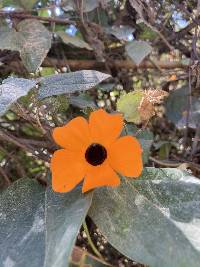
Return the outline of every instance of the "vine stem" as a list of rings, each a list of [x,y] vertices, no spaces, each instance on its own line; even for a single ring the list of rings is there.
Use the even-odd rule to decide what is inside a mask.
[[[75,22],[67,19],[62,19],[49,17],[45,17],[33,15],[29,13],[29,14],[24,13],[24,12],[15,11],[9,12],[11,11],[2,11],[1,9],[0,13],[0,17],[4,17],[9,16],[10,18],[27,19],[31,19],[40,20],[46,22],[53,22],[61,24],[75,24]]]
[[[87,236],[88,242],[91,248],[97,257],[98,256],[101,260],[105,261],[104,260],[102,256],[94,244],[92,240],[87,226],[86,221],[83,222],[83,227],[85,232]]]

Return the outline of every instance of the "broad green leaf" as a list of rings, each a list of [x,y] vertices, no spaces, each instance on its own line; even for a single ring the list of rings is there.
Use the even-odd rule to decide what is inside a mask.
[[[90,96],[83,94],[82,94],[78,96],[71,96],[69,100],[70,104],[73,106],[77,107],[81,109],[91,108],[92,109],[96,109],[97,107],[97,106],[94,101]]]
[[[143,155],[143,163],[147,163],[149,158],[150,150],[151,147],[153,142],[153,134],[150,130],[146,129],[144,130],[142,130],[137,136],[137,137],[139,140],[142,146],[143,152],[142,157]]]
[[[137,124],[141,123],[140,115],[139,111],[138,107],[139,108],[141,101],[144,95],[142,90],[139,90],[125,94],[121,96],[120,97],[117,102],[117,109],[118,111],[123,113],[125,118],[127,122],[133,122]]]
[[[46,56],[51,46],[51,34],[46,28],[43,24],[36,20],[26,19],[28,20],[24,20],[17,25],[19,31],[24,38],[25,42],[22,47],[20,51],[20,53],[23,63],[27,69],[27,70],[31,72],[35,72],[41,64],[44,59]]]
[[[133,41],[131,42],[126,44],[125,49],[129,57],[133,60],[135,64],[139,65],[144,59],[144,58],[152,52],[152,48],[147,42],[143,41]]]
[[[146,129],[142,130],[138,128],[135,125],[129,124],[126,125],[126,130],[128,134],[129,135],[136,136],[136,137],[139,141],[142,147],[143,151],[142,155],[143,157],[143,163],[147,163],[148,161],[149,156],[150,152],[150,149],[152,145],[153,141],[153,134],[150,130]]]
[[[95,190],[92,206],[89,213],[92,218],[100,230],[107,238],[109,242],[123,254],[132,259],[145,264],[151,267],[197,267],[200,261],[200,181],[189,173],[176,169],[167,169],[146,168],[141,178],[137,180],[128,178],[123,178],[120,186],[116,188],[106,187]]]
[[[182,117],[183,112],[187,110],[187,100],[189,91],[188,86],[183,86],[185,87],[182,87],[173,91],[171,91],[165,103],[166,103],[166,114],[169,119],[176,124]]]
[[[89,50],[92,50],[91,46],[83,40],[80,38],[76,36],[71,36],[64,32],[64,31],[55,32],[58,34],[58,35],[62,40],[65,44],[73,45],[73,46],[81,48],[85,48]]]
[[[5,50],[20,51],[21,48],[23,44],[24,40],[19,34],[20,33],[16,32],[12,27],[12,29],[4,26],[0,28],[0,48],[1,50]]]
[[[55,95],[66,94],[70,94],[79,91],[84,91],[88,90],[92,88],[104,80],[110,77],[110,75],[96,71],[90,70],[81,70],[83,71],[78,71],[64,74],[54,75],[45,77],[40,80],[39,94],[39,98],[43,98],[48,97]]]
[[[10,105],[16,101],[16,100],[22,96],[23,96],[27,95],[30,90],[36,85],[35,81],[21,78],[9,78],[3,81],[3,82],[0,86],[0,116],[1,116],[9,109]]]
[[[0,195],[0,267],[8,266],[23,267],[64,267],[68,266],[72,250],[80,227],[86,215],[91,202],[92,194],[83,195],[78,187],[69,193],[64,194],[54,193],[50,188],[46,188],[40,185],[36,180],[26,179],[21,179],[16,182]]]
[[[46,56],[51,46],[51,33],[47,30],[43,24],[36,20],[27,19],[20,22],[17,26],[17,32],[13,29],[9,29],[6,27],[2,27],[0,30],[0,49],[6,49],[19,52],[23,63],[29,72],[35,72],[41,64],[43,60]]]
[[[171,92],[166,100],[166,114],[169,119],[180,128],[184,128],[186,124],[186,113],[188,109],[188,100],[189,90],[188,85],[182,87]],[[198,97],[193,97],[192,95],[191,99],[192,103],[191,106],[189,122],[189,127],[190,125],[192,129],[196,127],[200,119],[200,98]]]

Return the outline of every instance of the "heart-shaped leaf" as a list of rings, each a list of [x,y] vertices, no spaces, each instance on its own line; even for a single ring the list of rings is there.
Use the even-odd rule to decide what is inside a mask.
[[[72,45],[76,47],[83,48],[90,50],[92,50],[91,46],[90,45],[80,38],[76,36],[71,36],[64,32],[64,31],[61,31],[57,32],[57,33],[65,44],[67,44]]]
[[[29,72],[35,72],[41,64],[48,52],[51,46],[51,34],[46,28],[43,24],[36,20],[27,19],[20,22],[17,26],[17,31],[13,29],[10,29],[6,27],[2,27],[0,30],[0,49],[8,49],[14,51],[18,51],[20,54],[23,63]]]
[[[104,187],[95,191],[92,207],[89,214],[101,231],[107,238],[109,242],[123,254],[136,261],[144,263],[152,267],[189,267],[197,267],[200,261],[200,181],[188,173],[175,169],[162,169],[148,168],[144,170],[140,180],[122,178],[122,184],[117,188]]]
[[[24,20],[17,25],[18,29],[20,33],[23,37],[25,41],[24,41],[23,45],[20,50],[20,54],[23,62],[28,71],[33,72],[35,72],[41,64],[44,59],[46,56],[51,46],[51,34],[46,28],[43,24],[36,20],[26,19],[28,20]]]
[[[133,41],[129,43],[127,43],[125,48],[128,55],[134,62],[134,63],[138,65],[142,62],[144,58],[152,52],[152,48],[147,42],[143,41]]]
[[[77,234],[91,204],[92,194],[83,195],[79,187],[69,193],[63,194],[55,193],[49,188],[45,188],[39,184],[36,180],[26,179],[21,179],[14,183],[5,191],[0,196],[0,267],[8,266],[23,267],[31,266],[29,267],[64,267],[68,266],[71,254],[76,238]]]
[[[141,118],[140,114],[139,109],[140,104],[144,96],[144,94],[142,90],[136,90],[138,91],[130,92],[121,96],[120,97],[117,102],[117,109],[118,111],[123,113],[125,118],[127,122],[132,122],[136,124],[142,123],[141,122]]]

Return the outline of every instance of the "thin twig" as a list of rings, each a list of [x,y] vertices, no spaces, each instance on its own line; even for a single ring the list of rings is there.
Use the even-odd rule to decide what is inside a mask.
[[[191,153],[190,158],[192,161],[193,154],[194,156],[198,148],[198,143],[200,140],[200,123],[199,123],[196,130],[195,136],[193,141]]]
[[[168,162],[156,159],[155,158],[150,156],[149,159],[157,164],[161,165],[162,166],[176,168],[178,167],[184,163],[188,164],[188,167],[193,168],[198,171],[200,171],[200,165],[192,162],[190,161],[184,160],[175,156],[175,159],[180,160],[180,162]]]
[[[84,220],[83,225],[83,227],[88,239],[88,242],[91,247],[91,248],[95,254],[97,256],[102,260],[104,260],[102,256],[94,244],[90,236],[90,234],[86,223]]]
[[[191,108],[191,104],[192,100],[191,95],[192,90],[191,83],[191,68],[189,68],[189,73],[188,75],[189,79],[188,81],[189,85],[188,87],[189,91],[188,89],[187,104],[187,108],[186,119],[186,123],[185,127],[184,136],[183,145],[185,150],[186,150],[187,144],[187,140],[189,125],[190,116]]]
[[[175,167],[175,168],[181,165],[183,163],[178,162],[180,163],[169,162],[163,161],[156,159],[155,158],[150,156],[149,159],[154,162],[160,165],[167,167]]]
[[[33,156],[38,158],[46,162],[49,162],[50,160],[48,156],[42,153],[39,153],[37,156],[35,153],[35,149],[28,144],[23,144],[25,143],[20,142],[18,138],[14,136],[2,129],[0,131],[0,138],[1,140],[9,142],[19,147],[25,151],[31,153]]]

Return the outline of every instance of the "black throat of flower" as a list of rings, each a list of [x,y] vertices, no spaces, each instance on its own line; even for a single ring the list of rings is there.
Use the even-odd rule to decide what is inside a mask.
[[[101,145],[96,143],[92,143],[87,149],[85,153],[85,157],[88,163],[94,166],[95,166],[99,165],[103,163],[107,157],[107,152],[105,148]]]

